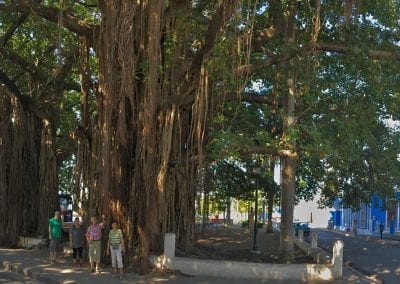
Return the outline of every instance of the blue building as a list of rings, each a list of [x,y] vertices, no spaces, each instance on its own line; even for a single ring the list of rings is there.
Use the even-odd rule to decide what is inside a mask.
[[[393,234],[400,229],[400,212],[399,208],[400,192],[395,193],[396,198],[392,200],[386,200],[386,208],[383,200],[376,195],[375,194],[369,204],[363,204],[358,211],[354,211],[349,208],[343,208],[339,199],[334,203],[334,210],[330,212],[336,229],[348,231],[353,231],[356,227],[358,233],[370,235],[379,233],[379,224],[384,224],[386,234],[387,233]]]

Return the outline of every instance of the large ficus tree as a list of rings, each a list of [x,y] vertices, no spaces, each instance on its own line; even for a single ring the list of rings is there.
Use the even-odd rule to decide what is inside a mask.
[[[21,25],[28,19],[34,19],[33,28],[42,25],[53,29],[31,34],[31,41],[39,41],[44,36],[54,37],[57,43],[54,53],[61,64],[66,60],[62,53],[68,47],[77,51],[79,58],[73,78],[79,77],[81,96],[80,115],[70,138],[76,140],[76,183],[78,188],[83,185],[83,202],[89,214],[105,214],[108,222],[112,219],[120,223],[127,237],[130,250],[129,259],[136,258],[145,272],[149,266],[149,252],[160,247],[162,234],[169,230],[175,232],[180,246],[184,248],[191,244],[194,236],[194,216],[195,178],[202,161],[203,141],[209,101],[207,71],[204,67],[222,30],[232,17],[239,1],[200,2],[155,0],[151,1],[98,1],[95,6],[91,1],[61,1],[57,3],[50,1],[32,1],[0,3],[0,8],[10,27],[10,35],[17,37]],[[14,86],[19,84],[10,67],[8,77],[4,81],[8,91],[21,100]],[[47,120],[51,128],[46,139],[56,132],[56,118]],[[76,43],[64,41],[64,33],[72,33]],[[39,96],[32,95],[29,99],[40,105],[44,105]],[[99,64],[93,68],[90,58],[95,55]],[[63,95],[68,88],[64,86],[59,95],[53,94],[53,99]],[[13,22],[8,15],[17,15],[19,20]],[[49,213],[38,220],[45,224]],[[61,105],[55,104],[52,109],[56,113]],[[26,54],[26,60],[32,59],[31,54]],[[3,135],[8,136],[6,124]],[[52,161],[51,156],[42,163]],[[45,50],[50,44],[43,43]]]
[[[225,111],[220,107],[228,100],[266,104],[265,116],[273,116],[272,120],[280,124],[278,133],[268,128],[263,139],[237,139],[248,143],[239,147],[236,152],[261,153],[280,157],[283,165],[281,243],[282,261],[293,260],[293,207],[298,159],[317,154],[332,166],[340,165],[332,154],[334,144],[332,131],[324,136],[313,128],[336,122],[345,125],[342,118],[352,118],[349,113],[324,121],[336,109],[344,110],[347,101],[359,106],[361,86],[368,103],[371,119],[376,122],[383,118],[382,113],[395,115],[397,110],[394,100],[398,97],[397,73],[399,56],[398,37],[399,4],[395,0],[383,1],[318,1],[277,0],[263,1],[164,1],[160,0],[78,1],[1,1],[1,59],[4,63],[0,70],[1,90],[8,95],[0,97],[0,134],[4,147],[0,149],[0,203],[18,202],[25,209],[33,201],[38,209],[51,200],[30,198],[29,194],[48,197],[56,194],[56,170],[69,153],[75,153],[76,162],[74,195],[79,196],[88,214],[105,214],[108,222],[113,218],[120,223],[128,239],[130,261],[136,256],[143,269],[147,270],[150,249],[160,248],[160,239],[165,231],[175,231],[180,248],[188,248],[193,239],[194,221],[195,179],[207,158],[204,152],[212,119]],[[81,97],[76,126],[62,142],[74,141],[69,149],[57,143],[63,95],[68,96],[70,90],[80,91]],[[49,212],[35,213],[39,221],[21,224],[8,214],[1,240],[13,229],[15,236],[46,222]],[[264,83],[265,89],[261,94],[242,94],[250,89],[255,81]],[[358,137],[359,149],[369,149],[370,157],[381,148],[374,145],[364,148],[365,141]],[[9,193],[17,183],[23,202]],[[385,88],[366,88],[377,84],[378,75],[385,83]],[[21,179],[16,175],[22,171],[33,173]],[[227,133],[227,123],[214,129]],[[31,169],[24,169],[27,160],[34,161]],[[21,154],[9,157],[13,147]],[[377,111],[371,107],[378,101],[382,103]],[[26,132],[22,125],[35,126]],[[33,188],[27,195],[27,183]],[[30,150],[25,145],[37,145]],[[367,73],[361,70],[380,70]],[[378,163],[375,157],[369,164]]]

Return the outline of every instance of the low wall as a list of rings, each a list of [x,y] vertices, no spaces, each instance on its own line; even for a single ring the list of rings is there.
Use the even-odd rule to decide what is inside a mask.
[[[314,280],[324,280],[328,281],[342,278],[342,262],[340,262],[340,253],[343,253],[342,247],[335,245],[334,250],[334,255],[336,254],[331,263],[303,264],[279,264],[257,263],[230,261],[222,261],[175,257],[175,234],[166,234],[164,248],[164,255],[160,256],[151,256],[151,263],[156,267],[161,269],[166,268],[180,271],[185,274],[197,276],[207,276],[248,279],[277,280],[296,280],[304,282]]]
[[[297,280],[301,281],[322,280],[333,280],[335,274],[333,265],[319,264],[278,264],[256,263],[228,261],[205,260],[179,257],[167,258],[164,256],[157,257],[153,256],[151,260],[154,266],[161,268],[166,268],[180,271],[188,275],[222,277],[233,278],[252,279],[275,280]]]

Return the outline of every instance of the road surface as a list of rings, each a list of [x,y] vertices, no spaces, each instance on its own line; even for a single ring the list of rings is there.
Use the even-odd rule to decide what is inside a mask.
[[[391,240],[381,240],[373,238],[367,240],[365,236],[357,237],[333,231],[321,230],[314,229],[318,234],[318,246],[325,250],[332,251],[332,245],[335,239],[339,239],[344,241],[344,262],[347,264],[364,273],[371,276],[376,275],[386,284],[395,284],[400,283],[400,242]]]

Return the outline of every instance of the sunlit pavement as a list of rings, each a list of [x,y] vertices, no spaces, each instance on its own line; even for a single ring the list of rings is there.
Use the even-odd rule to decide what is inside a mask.
[[[391,236],[385,235],[382,241],[379,237],[373,236],[361,235],[355,236],[350,233],[346,233],[342,231],[321,229],[314,229],[318,234],[318,246],[328,251],[331,251],[333,241],[339,239],[344,241],[344,260],[345,264],[365,274],[382,281],[386,284],[392,284],[400,283],[400,242],[397,236]]]
[[[24,276],[18,273],[7,271],[0,269],[0,283],[15,284],[39,284],[40,282],[33,280],[28,277],[24,277]]]
[[[94,283],[98,284],[107,283],[140,283],[138,284],[157,283],[208,284],[215,283],[239,284],[244,283],[248,284],[263,283],[275,284],[282,283],[289,284],[300,283],[297,281],[282,281],[260,280],[235,279],[208,277],[200,277],[184,276],[180,274],[167,274],[147,275],[143,276],[132,273],[126,273],[125,278],[121,280],[112,276],[110,268],[103,268],[101,275],[90,274],[86,268],[76,270],[71,268],[71,258],[63,259],[55,265],[51,265],[48,260],[48,254],[47,250],[28,250],[0,249],[0,267],[8,267],[12,270],[28,276],[36,281],[31,283]],[[348,268],[344,268],[343,273],[344,279],[339,281],[323,282],[324,283],[372,283],[361,274]],[[10,282],[10,280],[2,283],[30,283],[28,282]],[[263,238],[261,231],[258,237]],[[320,282],[308,282],[306,283],[318,283]]]

